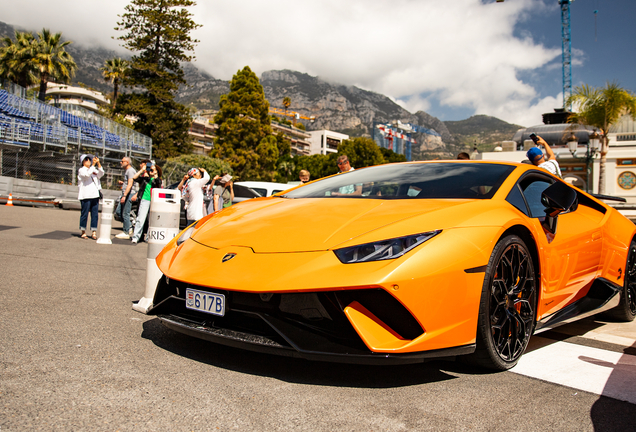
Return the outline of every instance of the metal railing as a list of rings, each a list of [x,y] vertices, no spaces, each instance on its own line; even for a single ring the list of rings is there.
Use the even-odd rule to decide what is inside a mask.
[[[106,142],[121,141],[120,151],[139,153],[150,156],[152,152],[152,139],[123,125],[113,121],[93,112],[72,104],[60,104],[60,108],[41,102],[34,97],[32,100],[26,99],[26,90],[18,85],[8,81],[0,81],[0,87],[7,92],[4,96],[7,98],[2,102],[17,111],[9,116],[28,118],[34,123],[61,128],[72,129],[66,133],[66,137],[72,137],[76,128],[65,125],[65,120],[75,121],[82,120],[103,129],[101,133],[97,129],[83,135],[79,132],[80,127],[77,128],[79,135],[77,139],[83,144],[97,146],[94,141],[99,141],[99,137],[90,135],[103,135],[103,146]],[[107,137],[104,131],[117,136],[121,139],[117,140],[112,137]],[[75,117],[69,117],[69,114]]]
[[[94,130],[86,132],[81,126],[76,129],[67,127],[58,123],[51,124],[35,123],[27,121],[21,121],[14,118],[6,118],[0,118],[0,143],[28,148],[35,144],[42,144],[45,151],[49,147],[55,147],[64,148],[67,153],[69,145],[99,149],[101,154],[107,151],[123,152],[127,155],[136,154],[146,155],[146,149],[132,141],[119,136],[117,140],[109,139],[106,133]]]

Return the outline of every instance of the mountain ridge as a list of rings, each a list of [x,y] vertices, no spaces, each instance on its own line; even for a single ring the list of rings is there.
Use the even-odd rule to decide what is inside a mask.
[[[420,133],[413,135],[418,144],[412,150],[413,159],[426,159],[444,157],[451,157],[475,143],[494,146],[494,142],[509,139],[520,126],[512,125],[494,117],[476,116],[460,121],[443,121],[423,111],[411,113],[384,95],[350,85],[329,82],[302,72],[283,69],[262,72],[260,79],[266,98],[272,107],[283,109],[282,100],[288,96],[292,103],[289,110],[307,117],[315,116],[314,123],[303,122],[308,130],[328,129],[354,136],[372,136],[375,124],[399,121],[418,125],[437,132],[439,136]],[[196,110],[217,109],[221,96],[229,92],[229,81],[218,79],[187,62],[183,67],[188,84],[180,88],[176,96],[177,101]],[[112,85],[103,79],[100,69],[106,60],[117,56],[125,58],[121,54],[106,48],[85,47],[78,44],[70,44],[67,48],[79,67],[71,84],[81,84],[107,94],[112,93]],[[0,36],[13,36],[14,26],[0,22]]]

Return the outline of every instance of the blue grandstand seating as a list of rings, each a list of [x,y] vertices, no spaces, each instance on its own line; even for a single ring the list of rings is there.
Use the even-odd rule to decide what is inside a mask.
[[[82,145],[97,147],[105,146],[114,150],[124,151],[128,149],[141,152],[147,152],[148,150],[145,145],[133,141],[108,131],[103,128],[72,114],[50,105],[24,99],[10,94],[5,89],[0,89],[0,129],[7,128],[12,124],[18,124],[18,136],[30,136],[31,140],[43,142],[46,136],[46,144],[61,145],[66,140],[73,143],[81,142]],[[36,121],[36,118],[52,118],[59,119],[60,126],[45,125]],[[36,113],[35,117],[27,112]],[[0,130],[0,138],[2,138],[2,130]]]

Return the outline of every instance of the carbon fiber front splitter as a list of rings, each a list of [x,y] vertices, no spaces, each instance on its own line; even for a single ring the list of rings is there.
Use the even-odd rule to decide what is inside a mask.
[[[400,354],[372,353],[374,352],[362,353],[358,352],[346,353],[319,352],[302,349],[292,343],[289,347],[264,336],[256,335],[233,330],[208,326],[193,322],[171,315],[157,315],[163,325],[172,330],[198,338],[224,345],[257,352],[305,359],[315,361],[323,361],[341,363],[376,365],[392,365],[421,363],[433,359],[446,358],[469,354],[475,351],[476,345],[472,344],[450,348],[419,352]],[[269,322],[274,327],[276,323]]]

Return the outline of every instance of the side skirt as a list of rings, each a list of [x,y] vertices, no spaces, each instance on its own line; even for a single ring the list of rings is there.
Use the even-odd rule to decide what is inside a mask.
[[[594,279],[587,295],[553,314],[538,321],[535,330],[535,334],[597,314],[608,310],[618,306],[620,299],[620,294],[622,286],[617,285],[606,279],[602,278]]]

